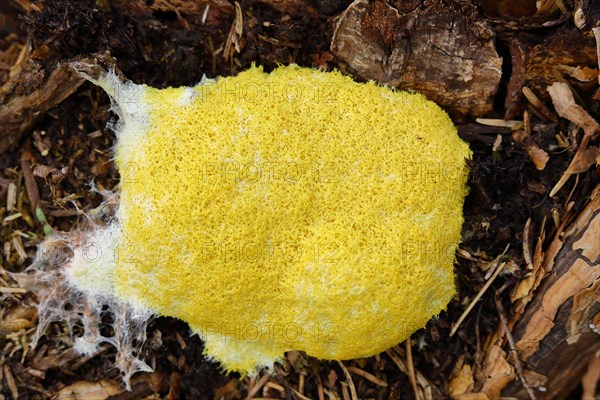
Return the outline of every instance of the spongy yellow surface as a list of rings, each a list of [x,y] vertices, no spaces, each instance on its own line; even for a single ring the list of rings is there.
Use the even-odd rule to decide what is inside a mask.
[[[467,171],[464,159],[471,156],[467,145],[459,139],[449,118],[438,106],[417,94],[395,92],[372,83],[356,83],[343,75],[290,66],[266,74],[259,67],[200,87],[159,90],[143,86],[142,99],[149,115],[146,125],[128,124],[116,145],[116,161],[122,173],[121,202],[118,215],[122,228],[115,285],[119,297],[149,307],[158,313],[183,319],[206,340],[206,353],[223,363],[227,369],[247,372],[272,362],[288,350],[303,350],[316,358],[347,359],[372,355],[400,342],[442,310],[454,295],[453,274],[454,252],[460,238]]]

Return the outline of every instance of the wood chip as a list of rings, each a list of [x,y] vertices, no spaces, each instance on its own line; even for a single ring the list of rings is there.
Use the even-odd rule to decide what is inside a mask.
[[[546,106],[538,97],[529,87],[526,86],[522,88],[522,93],[535,109],[541,113],[546,119],[553,122],[557,122],[557,118]]]
[[[523,121],[513,120],[494,119],[482,118],[476,118],[476,122],[483,125],[490,126],[500,127],[504,127],[512,129],[520,129],[523,125]]]
[[[586,372],[582,379],[582,386],[583,390],[582,399],[593,399],[597,397],[598,393],[596,390],[600,381],[600,354],[595,355],[597,356],[592,357],[588,364]]]
[[[412,355],[412,345],[410,335],[405,341],[406,354],[407,358],[407,364],[409,376],[409,380],[411,384],[412,389],[416,399],[418,400],[422,400],[421,394],[417,385],[414,366]]]
[[[21,213],[17,213],[6,217],[3,220],[3,222],[9,222],[17,219],[23,216],[22,215]]]
[[[559,116],[568,120],[582,128],[587,136],[594,137],[600,130],[600,126],[597,121],[592,118],[584,109],[575,102],[572,91],[566,83],[556,82],[547,88],[552,100],[555,108]]]
[[[530,240],[531,218],[528,218],[526,222],[525,226],[523,230],[523,240],[522,247],[524,259],[526,263],[529,270],[533,270],[533,265],[530,248],[531,248],[530,244]]]
[[[492,152],[496,152],[499,151],[502,143],[502,135],[497,135],[497,137],[492,147]]]
[[[41,82],[34,78],[39,61],[33,61],[29,59],[24,62],[25,67],[12,77],[8,84],[15,85],[23,85],[23,81],[32,86],[27,89],[27,95],[16,95],[6,101],[0,109],[0,154],[17,145],[21,137],[27,133],[39,118],[43,117],[47,110],[60,103],[71,95],[83,84],[84,80],[81,76],[75,74],[64,64],[58,64],[52,71],[47,79]],[[28,46],[23,46],[24,50],[31,48]],[[31,51],[27,51],[28,56]]]
[[[350,389],[351,397],[352,400],[358,400],[358,398],[355,386],[351,376],[349,372],[342,362],[341,361],[337,361],[345,376],[347,381],[347,383]]]
[[[17,187],[15,183],[11,182],[10,182],[8,186],[6,205],[6,210],[10,212],[16,210],[15,205],[16,207],[17,193]]]
[[[0,292],[5,293],[26,293],[27,291],[27,289],[18,287],[0,287]]]
[[[104,399],[122,392],[122,390],[119,385],[111,381],[105,380],[101,380],[98,382],[90,382],[81,380],[62,389],[52,398],[55,400],[90,399]]]
[[[431,400],[438,399],[443,397],[440,391],[427,380],[419,371],[415,371],[416,379],[419,386],[422,390],[424,400]],[[408,376],[408,368],[406,364],[403,359],[405,356],[404,351],[400,347],[396,346],[392,348],[387,350],[386,349],[386,353],[398,367],[400,370],[402,372]]]
[[[175,335],[178,342],[182,350],[185,350],[187,347],[187,345],[185,341],[179,332],[176,332]]]
[[[343,400],[351,400],[351,397],[348,388],[348,384],[347,384],[344,382],[343,381],[341,386],[342,390],[342,394]]]
[[[549,159],[549,155],[543,150],[536,145],[532,145],[526,150],[529,156],[538,170],[544,170]]]
[[[347,369],[350,372],[360,376],[379,386],[384,387],[388,387],[388,383],[380,379],[368,372],[356,367],[349,366]]]
[[[580,68],[582,67],[573,67],[566,65],[558,65],[558,70],[582,82],[590,82],[594,80],[598,79],[599,74],[597,69],[586,67]]]
[[[19,257],[19,263],[23,263],[27,258],[27,254],[24,247],[21,237],[22,236],[16,235],[14,235],[11,240],[14,248],[17,253]]]
[[[278,391],[281,393],[285,393],[285,388],[282,386],[274,382],[268,381],[264,386]]]
[[[226,385],[216,388],[214,394],[214,399],[225,400],[231,400],[240,398],[239,387],[239,382],[237,378],[232,378]]]
[[[259,392],[262,387],[266,384],[270,377],[270,374],[266,373],[265,373],[256,384],[252,386],[249,390],[247,395],[246,400],[250,400]]]
[[[46,375],[45,372],[37,370],[32,368],[28,368],[27,371],[27,373],[34,377],[35,377],[42,380],[44,379]]]
[[[21,170],[24,178],[28,196],[29,200],[31,213],[35,215],[35,210],[40,204],[40,199],[39,190],[37,184],[33,175],[31,161],[33,157],[30,152],[24,151],[21,156],[20,165],[21,163]]]
[[[494,32],[472,4],[465,2],[424,2],[422,6],[411,7],[403,2],[396,3],[381,1],[356,0],[338,17],[330,48],[332,52],[339,60],[348,65],[357,76],[365,80],[372,80],[404,90],[416,90],[437,103],[451,114],[481,116],[492,110],[494,95],[498,88],[502,72],[502,58],[498,56],[494,42]],[[398,8],[405,8],[405,12],[399,12]]]
[[[18,400],[19,398],[19,392],[11,369],[9,365],[8,364],[4,364],[3,369],[4,380],[11,394],[13,400]]]
[[[596,43],[596,49],[598,61],[598,66],[600,71],[600,27],[593,27],[592,30],[595,37]],[[600,73],[598,76],[598,81],[600,85]]]
[[[301,400],[313,400],[308,397],[305,396],[296,390],[292,388],[293,389],[291,389],[295,396],[296,397]]]

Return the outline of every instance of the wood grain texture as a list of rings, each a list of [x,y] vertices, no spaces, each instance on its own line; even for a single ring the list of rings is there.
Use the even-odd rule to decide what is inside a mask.
[[[600,262],[600,187],[596,187],[587,206],[567,228],[557,234],[545,254],[543,265],[546,274],[535,295],[522,316],[516,323],[512,331],[520,358],[531,375],[540,375],[545,377],[545,384],[538,386],[536,394],[540,399],[563,398],[576,386],[585,372],[589,361],[600,348]],[[518,398],[527,398],[527,396],[520,382],[512,381],[501,394]]]
[[[494,96],[498,88],[501,76],[502,59],[498,56],[494,44],[495,36],[493,30],[478,15],[474,5],[444,0],[418,6],[411,11],[400,10],[383,1],[356,0],[340,17],[331,44],[332,51],[348,68],[362,79],[378,81],[400,89],[419,91],[449,111],[452,116],[457,117],[466,115],[481,116],[492,110]]]

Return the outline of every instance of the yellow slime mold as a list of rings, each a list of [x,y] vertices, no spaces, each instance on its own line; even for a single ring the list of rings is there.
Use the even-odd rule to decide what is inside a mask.
[[[445,308],[454,295],[453,274],[454,253],[460,239],[467,170],[465,160],[471,153],[444,111],[421,95],[395,91],[370,83],[357,83],[335,71],[330,73],[290,65],[266,74],[256,66],[238,76],[203,82],[195,87],[159,89],[122,82],[112,72],[94,81],[112,95],[120,115],[114,158],[121,172],[120,201],[114,224],[97,234],[96,243],[112,255],[90,261],[76,256],[65,274],[79,290],[110,295],[137,308],[183,320],[206,341],[206,354],[221,362],[226,369],[248,373],[271,364],[289,350],[302,350],[315,358],[346,359],[373,355],[397,344]]]

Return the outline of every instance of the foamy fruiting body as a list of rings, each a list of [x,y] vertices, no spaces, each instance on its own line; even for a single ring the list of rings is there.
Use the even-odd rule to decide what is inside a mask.
[[[454,255],[460,236],[469,150],[444,111],[421,95],[395,91],[370,83],[357,83],[340,74],[287,65],[267,74],[258,68],[189,88],[158,89],[120,82],[112,73],[96,81],[115,99],[120,117],[114,158],[121,173],[120,205],[108,239],[97,240],[104,247],[112,247],[114,256],[91,261],[82,259],[69,265],[68,279],[82,290],[103,291],[127,303],[187,322],[206,342],[206,354],[220,361],[226,369],[247,372],[271,364],[289,350],[302,350],[312,356],[327,359],[347,359],[373,355],[399,343],[441,311],[454,295],[453,274]]]

